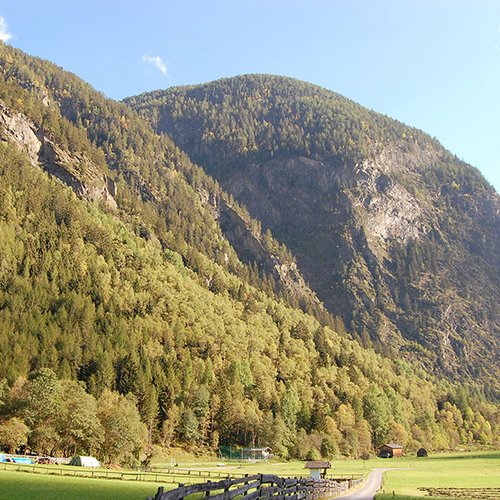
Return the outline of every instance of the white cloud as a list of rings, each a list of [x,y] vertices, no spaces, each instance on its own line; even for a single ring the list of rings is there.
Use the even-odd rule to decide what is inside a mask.
[[[142,60],[147,63],[150,64],[154,65],[164,76],[167,76],[167,67],[165,63],[160,56],[155,56],[143,55]]]
[[[0,41],[5,42],[6,42],[13,37],[12,36],[8,31],[8,27],[6,21],[4,17],[0,15]]]

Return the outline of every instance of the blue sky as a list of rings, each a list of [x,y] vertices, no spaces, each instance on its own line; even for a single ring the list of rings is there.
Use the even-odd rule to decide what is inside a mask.
[[[248,73],[270,73],[290,76],[318,84],[342,94],[370,108],[422,129],[437,138],[457,156],[479,168],[490,182],[500,191],[500,0],[141,0],[0,0],[0,38],[31,54],[46,58],[77,74],[110,97],[118,99],[146,91],[176,85],[200,83],[226,76]]]

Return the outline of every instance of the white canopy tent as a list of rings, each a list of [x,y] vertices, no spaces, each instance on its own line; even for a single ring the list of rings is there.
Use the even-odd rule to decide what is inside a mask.
[[[73,466],[94,467],[100,467],[100,463],[95,457],[87,456],[74,456],[71,460],[69,464],[69,465]]]

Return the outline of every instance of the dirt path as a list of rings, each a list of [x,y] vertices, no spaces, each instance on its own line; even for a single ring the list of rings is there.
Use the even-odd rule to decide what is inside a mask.
[[[351,500],[373,500],[375,495],[380,488],[382,483],[382,476],[385,471],[392,470],[396,470],[392,468],[378,468],[372,470],[369,474],[367,480],[358,488],[354,490],[341,495],[334,499]]]

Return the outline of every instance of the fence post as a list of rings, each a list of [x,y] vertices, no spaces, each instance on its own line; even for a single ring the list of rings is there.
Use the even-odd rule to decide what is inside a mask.
[[[157,493],[155,497],[155,500],[161,500],[163,496],[164,491],[164,487],[162,486],[161,485],[158,489]]]
[[[230,488],[231,485],[229,477],[227,481],[228,481],[228,482],[224,489],[224,493],[228,492]]]

